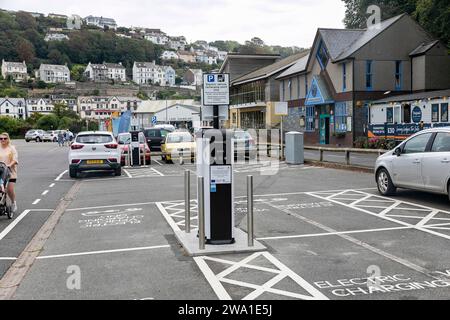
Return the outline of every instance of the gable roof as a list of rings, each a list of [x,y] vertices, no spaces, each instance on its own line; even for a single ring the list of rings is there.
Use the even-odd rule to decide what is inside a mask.
[[[0,98],[0,105],[1,105],[6,102],[10,102],[13,106],[17,106],[20,101],[24,106],[25,104],[25,99],[23,98]]]
[[[125,69],[125,68],[122,64],[110,63],[103,63],[106,67],[112,69],[112,68],[119,69]]]
[[[232,85],[237,85],[254,81],[267,78],[273,75],[286,69],[295,64],[298,59],[308,55],[309,51],[302,51],[302,52],[295,54],[283,59],[276,62],[268,66],[261,68],[249,73],[237,78],[232,81]]]
[[[294,74],[300,73],[306,71],[307,63],[310,55],[310,51],[308,54],[301,58],[297,60],[297,62],[278,76],[276,79],[279,79],[284,78],[290,76]]]
[[[251,54],[231,53],[227,53],[226,57],[225,58],[219,71],[220,72],[224,72],[222,71],[226,68],[225,67],[229,62],[229,60],[236,59],[249,59],[247,58],[256,59],[270,59],[275,60],[280,58],[280,54]]]
[[[393,102],[411,101],[415,100],[428,99],[436,98],[449,97],[450,95],[450,89],[447,89],[443,90],[431,91],[425,92],[421,92],[409,94],[393,96],[374,101],[373,100],[372,104],[377,104]]]
[[[408,55],[412,57],[424,54],[432,48],[437,44],[439,43],[439,40],[435,40],[427,43],[423,43],[421,44]]]
[[[351,43],[334,61],[346,59],[354,53],[387,29],[402,18],[408,14],[405,13],[400,15],[399,15],[383,21],[378,24],[364,30],[365,31]]]
[[[65,65],[61,65],[45,64],[41,64],[39,68],[39,69],[52,70],[56,71],[69,72],[69,70],[67,66]]]

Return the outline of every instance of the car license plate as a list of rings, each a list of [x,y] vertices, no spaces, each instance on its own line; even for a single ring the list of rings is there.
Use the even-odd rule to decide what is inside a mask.
[[[89,165],[96,164],[102,164],[105,162],[102,160],[87,160],[87,164]]]

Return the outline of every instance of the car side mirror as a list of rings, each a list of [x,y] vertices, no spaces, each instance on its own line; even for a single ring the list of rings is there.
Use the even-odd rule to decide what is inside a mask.
[[[402,149],[398,147],[398,148],[395,149],[394,153],[398,158],[400,156],[402,152],[401,150]]]

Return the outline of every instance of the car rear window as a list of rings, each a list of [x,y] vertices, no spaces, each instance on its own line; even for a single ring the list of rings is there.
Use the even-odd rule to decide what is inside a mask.
[[[130,144],[131,140],[131,135],[127,134],[129,135],[119,135],[118,139],[119,143],[124,144]]]
[[[92,135],[81,135],[77,136],[76,142],[86,144],[100,144],[109,143],[113,141],[113,140],[112,136],[108,135],[90,134]]]
[[[157,137],[161,136],[159,134],[159,130],[155,129],[150,129],[152,130],[146,130],[145,132],[145,136],[148,137]]]
[[[193,137],[188,133],[186,134],[169,134],[167,138],[167,143],[176,143],[189,142],[193,142]]]

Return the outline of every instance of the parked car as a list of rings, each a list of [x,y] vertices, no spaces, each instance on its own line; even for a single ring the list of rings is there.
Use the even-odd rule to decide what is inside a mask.
[[[131,142],[131,133],[122,133],[118,135],[117,139],[119,146],[120,151],[121,149],[121,166],[125,166],[127,161],[125,160],[129,157],[129,153]],[[141,152],[142,157],[140,162],[146,165],[151,165],[151,157],[150,148],[147,143],[143,132],[139,132],[139,141]]]
[[[189,159],[193,162],[195,158],[196,146],[195,140],[191,134],[187,131],[177,131],[168,134],[165,139],[163,144],[161,148],[162,154],[162,160],[168,163],[176,159],[180,159],[181,157],[184,159]]]
[[[43,136],[43,141],[46,142],[57,142],[58,138],[58,133],[62,130],[52,130],[50,131],[46,131]]]
[[[81,132],[76,137],[73,143],[71,144],[69,154],[69,174],[71,178],[76,178],[78,173],[82,171],[114,171],[116,176],[121,176],[121,152],[118,147],[116,140],[110,132]]]
[[[176,130],[176,129],[173,125],[167,124],[157,124],[159,125],[155,125],[154,128],[159,129],[163,129],[167,131],[172,132]]]
[[[143,131],[147,142],[147,144],[151,150],[161,150],[161,145],[164,140],[169,132],[165,129],[159,128],[153,128],[149,129],[146,129]]]
[[[410,137],[394,149],[382,155],[377,159],[375,167],[375,176],[379,192],[383,195],[391,195],[399,188],[413,189],[441,194],[446,194],[450,197],[450,128],[436,128],[434,129],[424,130]]]
[[[44,130],[37,129],[34,129],[27,131],[25,135],[25,141],[28,142],[32,141],[33,140],[37,142],[39,142],[43,141],[45,132],[44,131]]]
[[[257,154],[257,147],[255,141],[248,131],[240,130],[241,129],[236,129],[233,134],[232,140],[234,144],[234,155],[235,159],[245,159],[247,158],[252,159],[256,158]]]

